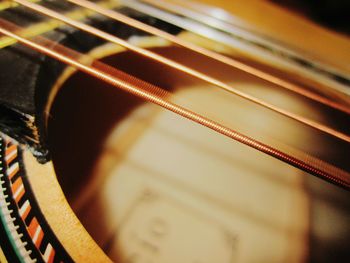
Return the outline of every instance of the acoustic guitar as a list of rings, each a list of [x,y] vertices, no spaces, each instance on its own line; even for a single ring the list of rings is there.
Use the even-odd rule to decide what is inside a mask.
[[[304,18],[265,1],[230,1],[128,0],[68,0],[64,1],[13,0],[0,3],[0,262],[111,262],[145,263],[314,262],[348,262],[350,234],[350,146],[350,80],[349,75],[350,43],[347,38],[315,24]]]

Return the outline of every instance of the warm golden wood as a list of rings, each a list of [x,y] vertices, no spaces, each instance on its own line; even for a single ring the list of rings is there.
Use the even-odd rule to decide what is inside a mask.
[[[45,218],[55,234],[69,254],[76,262],[108,262],[109,260],[102,251],[95,243],[80,223],[68,204],[60,187],[57,181],[53,167],[51,162],[40,166],[28,150],[24,154],[24,161],[26,165],[27,175],[30,181],[31,185],[43,214],[45,215]]]
[[[258,29],[262,32],[274,38],[290,45],[301,49],[325,62],[338,67],[350,73],[350,42],[349,38],[345,36],[320,26],[304,17],[265,0],[228,1],[224,0],[202,0],[197,2],[219,7],[248,22]]]

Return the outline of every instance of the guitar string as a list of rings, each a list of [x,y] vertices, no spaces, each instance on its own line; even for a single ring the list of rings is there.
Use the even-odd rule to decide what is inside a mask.
[[[350,86],[350,80],[347,73],[346,65],[340,61],[339,67],[334,65],[339,62],[323,61],[319,61],[319,56],[314,56],[309,54],[301,49],[283,42],[268,34],[254,33],[256,29],[250,25],[247,27],[240,23],[233,26],[223,26],[223,24],[218,25],[218,20],[210,21],[215,14],[211,14],[209,10],[202,10],[201,5],[195,8],[188,2],[189,7],[195,10],[193,14],[189,14],[188,9],[183,9],[179,8],[184,1],[177,1],[175,5],[169,6],[168,2],[173,0],[156,1],[148,0],[129,0],[127,1],[121,1],[124,6],[141,14],[150,16],[183,29],[191,35],[191,34],[219,43],[234,50],[244,57],[253,57],[263,59],[263,64],[276,65],[276,63],[286,69],[291,73],[301,76],[311,83],[304,87],[312,88],[315,93],[321,88],[326,88],[324,91],[331,94],[333,98],[337,98],[340,102],[344,100],[349,105],[349,98],[343,95],[350,95],[349,91],[347,87]],[[201,11],[208,13],[210,14],[201,18]],[[239,27],[247,29],[241,31]],[[325,92],[324,96],[330,97]],[[316,82],[317,88],[314,90]],[[152,3],[147,2],[152,1]]]
[[[319,95],[313,92],[309,91],[302,87],[286,81],[278,77],[265,72],[229,57],[194,44],[157,28],[122,14],[112,9],[108,9],[90,1],[84,0],[67,0],[67,1],[88,9],[112,19],[123,23],[143,31],[160,37],[180,46],[230,66],[238,69],[286,89],[323,104],[335,109],[339,110],[350,115],[350,107],[346,107],[346,106]]]
[[[159,36],[178,45],[185,47],[193,51],[214,59],[230,66],[235,67],[243,71],[275,84],[280,87],[285,88],[296,93],[323,104],[348,114],[350,113],[350,108],[340,103],[333,101],[326,97],[317,94],[293,83],[284,80],[268,73],[260,70],[234,59],[209,50],[173,35],[161,30],[124,15],[112,9],[112,5],[104,1],[99,1],[98,5],[90,1],[82,0],[66,0],[80,6],[101,14],[139,29],[154,35]],[[32,25],[29,29],[29,34],[33,36],[38,35],[46,31],[59,26],[59,22],[54,22],[55,20],[52,21],[53,27],[45,27],[50,22],[43,23],[32,29]],[[9,1],[0,4],[0,11],[15,6],[19,4]],[[10,39],[0,39],[0,47],[4,47],[13,44],[14,41],[7,41]],[[81,18],[66,13],[65,15],[76,20],[81,20]],[[40,0],[29,0],[32,2],[40,2]],[[83,10],[79,10],[78,15]]]
[[[249,137],[210,119],[170,101],[171,93],[156,86],[140,80],[135,77],[120,71],[99,61],[94,59],[40,36],[35,37],[30,40],[22,37],[18,32],[20,28],[4,19],[0,19],[0,33],[13,38],[19,42],[35,50],[76,68],[117,88],[125,91],[142,99],[158,105],[177,114],[211,129],[230,138],[276,158],[305,171],[348,189],[350,189],[350,174],[343,170],[302,152],[292,149],[293,153],[301,156],[296,156],[280,150]]]
[[[156,6],[162,9],[179,14],[183,14],[184,16],[193,18],[195,20],[216,28],[223,31],[228,28],[227,25],[235,28],[247,30],[253,34],[258,36],[262,35],[256,27],[250,23],[235,15],[227,12],[227,11],[218,7],[207,5],[204,3],[199,4],[195,2],[187,1],[165,0],[161,1],[147,0],[135,0],[149,5]],[[219,25],[217,21],[221,22]],[[210,17],[208,20],[208,15]]]
[[[43,21],[38,22],[28,25],[23,31],[25,36],[32,37],[46,33],[52,31],[57,28],[64,25],[64,23],[55,19],[46,19]],[[81,20],[92,17],[92,16],[96,15],[96,12],[86,9],[80,8],[78,9],[70,10],[64,13],[66,16],[76,20]],[[17,42],[12,38],[4,37],[0,37],[0,49],[14,44]],[[113,9],[120,5],[114,1],[106,0],[99,2],[100,6]],[[8,3],[7,8],[1,9],[5,7],[0,5],[0,11],[5,10],[11,7]],[[18,4],[12,2],[12,6],[18,6]],[[37,2],[41,0],[29,0],[33,2]]]
[[[46,16],[56,19],[81,30],[101,38],[109,42],[120,45],[140,55],[151,59],[168,66],[204,81],[211,84],[251,102],[266,108],[284,116],[330,135],[344,141],[350,143],[350,135],[344,133],[322,124],[316,121],[306,118],[273,105],[241,91],[217,79],[210,77],[203,73],[172,60],[145,49],[141,48],[111,34],[65,16],[48,8],[29,2],[26,0],[12,0],[15,2]]]

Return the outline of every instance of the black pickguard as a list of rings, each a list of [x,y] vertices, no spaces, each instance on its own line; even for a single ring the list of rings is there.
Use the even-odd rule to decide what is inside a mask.
[[[28,145],[32,148],[35,155],[40,162],[45,162],[50,159],[50,155],[47,149],[47,137],[43,111],[45,107],[50,90],[53,85],[66,66],[55,60],[19,44],[15,44],[0,50],[0,130],[14,138],[18,141]],[[84,53],[106,42],[105,41],[93,36],[68,26],[63,26],[43,35],[56,42]],[[145,33],[115,21],[110,20],[100,16],[92,16],[83,21],[100,29],[126,39],[133,35],[145,35]],[[1,17],[22,27],[26,27],[39,22],[43,22],[48,19],[22,7],[17,7],[1,11],[0,16]],[[150,17],[140,15],[127,8],[119,9],[130,16],[137,16],[138,19],[149,24],[157,24],[157,27],[165,30],[174,34],[178,33],[180,29],[174,26]],[[51,1],[43,4],[62,13],[77,8],[62,1]]]

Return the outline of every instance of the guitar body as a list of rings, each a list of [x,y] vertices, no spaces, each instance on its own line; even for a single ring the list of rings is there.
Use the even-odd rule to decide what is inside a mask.
[[[154,105],[137,98],[19,44],[0,50],[1,83],[0,126],[0,170],[1,262],[222,262],[284,262],[325,261],[349,257],[346,245],[350,235],[348,220],[350,213],[349,193],[343,189],[311,176],[306,173]],[[317,152],[320,156],[337,155],[345,164],[349,147],[337,147],[333,140],[320,137],[315,131],[253,105],[185,74],[69,27],[58,27],[45,34],[54,41],[98,59],[131,75],[161,87],[172,93],[174,102],[182,102],[199,112],[215,118],[249,136],[265,140],[282,140],[299,149]],[[268,99],[289,109],[307,113],[330,124],[334,122],[332,113],[302,99],[288,91],[277,90],[274,85],[244,72],[221,65],[217,62],[173,45],[157,37],[148,35],[117,22],[98,16],[84,17],[85,22],[122,37],[137,45],[200,70],[259,97]],[[295,72],[281,69],[272,62],[266,63],[245,51],[209,40],[175,26],[116,5],[114,8],[186,40],[190,40],[218,52],[272,72],[287,79],[293,77]],[[18,7],[13,11],[1,11],[1,17],[9,17],[24,25],[40,19],[35,16],[22,17],[24,11]],[[331,39],[336,37],[317,29],[315,35]],[[52,3],[52,7],[71,12],[63,3]],[[310,85],[315,82],[297,74],[295,78]],[[339,37],[337,44],[341,47],[347,44]],[[232,11],[237,7],[233,5],[226,8]],[[343,69],[345,65],[335,65]]]

